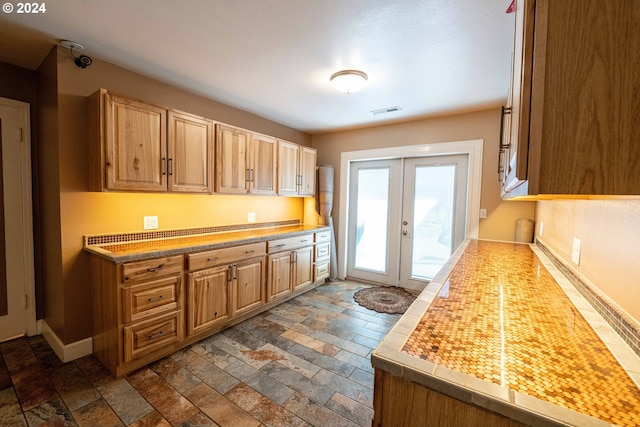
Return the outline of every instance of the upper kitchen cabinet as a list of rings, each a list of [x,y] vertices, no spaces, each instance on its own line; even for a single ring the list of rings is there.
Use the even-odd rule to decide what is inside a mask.
[[[169,111],[168,116],[168,160],[167,169],[169,190],[179,192],[193,192],[208,193],[212,192],[211,166],[213,161],[213,124],[211,120],[181,112]]]
[[[640,92],[640,32],[636,31],[640,23],[640,1],[565,0],[560,2],[548,0],[518,0],[516,12],[516,35],[510,110],[503,118],[505,140],[501,145],[500,166],[503,184],[503,197],[532,196],[541,198],[631,195],[640,195],[640,109],[637,97]]]
[[[173,111],[112,94],[103,89],[92,95],[91,102],[92,138],[96,139],[92,144],[91,191],[166,191],[206,193],[211,192],[210,164],[212,153],[213,122],[203,118],[184,113]]]
[[[227,125],[217,124],[216,129],[216,191],[220,193],[242,194],[246,193],[257,194],[276,195],[276,139],[268,136],[254,133]]]
[[[166,162],[166,135],[167,115],[164,109],[111,94],[102,88],[92,96],[91,106],[99,111],[90,111],[93,122],[92,137],[99,139],[92,144],[93,149],[100,152],[92,154],[92,160],[100,163],[92,165],[92,190],[164,191],[167,187]]]
[[[301,196],[313,196],[315,193],[316,160],[317,154],[315,149],[280,140],[278,144],[278,195]]]
[[[250,168],[249,183],[250,193],[255,194],[276,195],[276,165],[277,139],[267,136],[253,133],[250,140],[249,155],[250,160],[249,164]]]

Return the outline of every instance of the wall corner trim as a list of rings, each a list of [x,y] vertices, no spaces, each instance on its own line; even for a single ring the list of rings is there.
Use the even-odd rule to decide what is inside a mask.
[[[42,335],[58,357],[63,363],[66,363],[93,353],[93,345],[91,337],[65,345],[43,319],[42,324]]]

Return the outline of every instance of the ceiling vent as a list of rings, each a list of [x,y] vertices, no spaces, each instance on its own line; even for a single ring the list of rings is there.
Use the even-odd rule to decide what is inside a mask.
[[[373,115],[377,115],[399,111],[402,109],[398,106],[392,106],[394,107],[389,107],[381,109],[376,110],[372,110],[371,112]]]

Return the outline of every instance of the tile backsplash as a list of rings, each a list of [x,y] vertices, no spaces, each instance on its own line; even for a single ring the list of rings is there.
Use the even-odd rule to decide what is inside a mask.
[[[587,280],[567,266],[567,264],[552,251],[540,240],[536,239],[535,245],[544,252],[558,269],[562,272],[581,294],[607,322],[624,341],[629,345],[633,352],[640,356],[640,325],[633,319],[629,316],[604,294],[596,288]]]
[[[199,235],[215,233],[256,229],[263,228],[299,225],[301,220],[289,220],[270,222],[229,225],[170,230],[120,233],[84,236],[84,246],[111,244],[114,243],[124,243],[169,238],[195,236]]]

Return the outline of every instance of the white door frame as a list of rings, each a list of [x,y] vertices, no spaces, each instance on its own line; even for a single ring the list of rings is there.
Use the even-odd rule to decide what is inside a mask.
[[[23,266],[22,264],[25,282],[26,310],[26,332],[29,336],[38,334],[36,315],[34,259],[33,217],[32,196],[31,153],[30,114],[30,104],[25,102],[0,97],[0,105],[5,107],[14,108],[19,111],[21,125],[22,129],[21,164],[22,208],[23,223],[24,225],[22,232],[24,241]]]
[[[467,154],[469,159],[468,170],[466,227],[466,238],[478,238],[480,199],[481,194],[483,143],[483,139],[457,141],[364,150],[341,152],[340,179],[340,192],[338,239],[340,243],[337,248],[338,268],[338,277],[343,280],[346,276],[348,232],[347,234],[348,214],[349,187],[350,181],[349,174],[351,162],[382,159],[433,156],[460,154]]]

